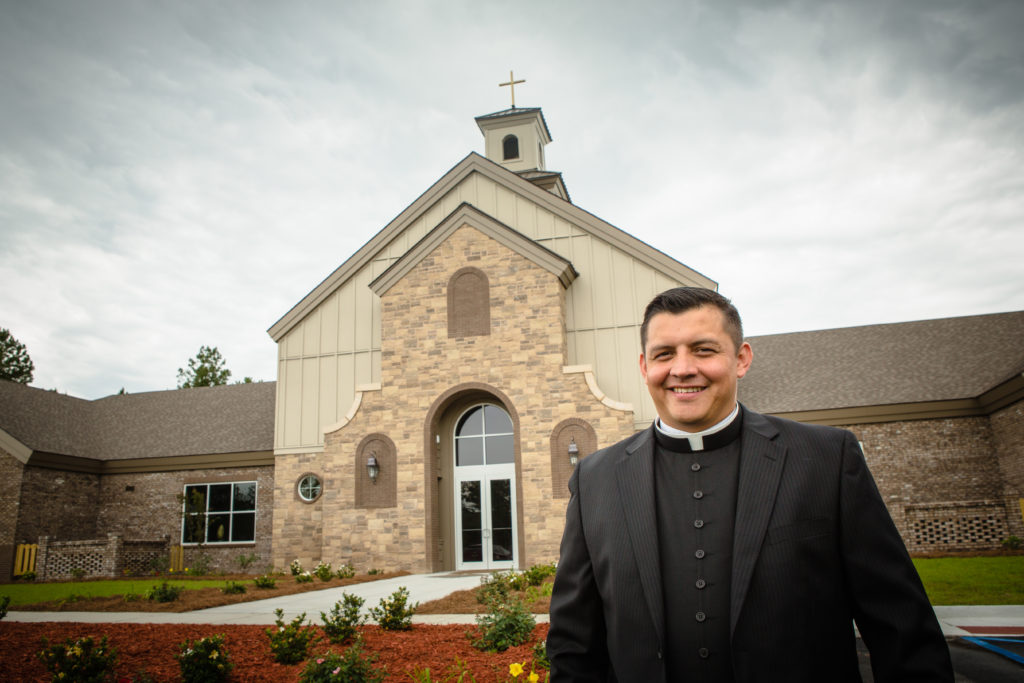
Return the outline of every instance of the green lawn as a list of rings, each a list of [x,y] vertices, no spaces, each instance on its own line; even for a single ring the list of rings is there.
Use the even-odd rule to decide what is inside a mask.
[[[165,579],[159,578],[139,578],[134,579],[49,583],[13,583],[0,586],[0,596],[7,595],[11,597],[10,608],[14,608],[18,605],[66,599],[72,596],[89,597],[100,597],[133,593],[144,596],[151,586],[162,584]],[[223,587],[226,583],[225,579],[190,579],[186,580],[167,580],[170,585],[179,585],[187,589],[194,589],[210,587]]]
[[[1024,555],[958,558],[917,558],[913,560],[933,605],[987,605],[1024,604]]]

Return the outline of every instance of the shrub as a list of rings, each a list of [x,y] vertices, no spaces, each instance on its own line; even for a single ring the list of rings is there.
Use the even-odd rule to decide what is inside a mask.
[[[85,575],[85,570],[79,567],[76,567],[72,569],[71,568],[70,573],[73,579],[77,580],[81,580]]]
[[[52,681],[72,681],[84,683],[99,683],[112,677],[117,658],[116,649],[109,646],[107,637],[103,636],[97,645],[91,636],[74,640],[69,638],[62,644],[51,645],[45,636],[42,640],[44,649],[37,654],[47,669],[52,675]]]
[[[245,570],[252,566],[260,557],[255,553],[253,553],[248,555],[244,554],[237,556],[236,561],[241,569]]]
[[[188,640],[179,645],[180,653],[176,656],[181,670],[181,680],[187,683],[215,683],[227,680],[234,665],[231,663],[228,652],[224,646],[224,634],[218,634],[213,636],[201,638],[193,642]]]
[[[211,557],[205,553],[201,553],[193,558],[192,564],[190,568],[186,568],[186,573],[198,576],[204,576],[210,573]]]
[[[290,571],[293,576],[297,576],[303,573],[303,569],[301,564],[297,558],[290,563],[289,568]]]
[[[184,587],[176,585],[172,585],[165,581],[162,584],[153,586],[149,588],[146,594],[146,599],[163,603],[168,602],[172,602],[178,599]]]
[[[268,573],[257,577],[253,580],[256,587],[263,589],[272,589],[276,587],[276,579]]]
[[[371,568],[367,570],[367,575],[376,575],[382,573],[382,570],[375,568]]]
[[[340,579],[346,579],[353,578],[355,574],[354,568],[349,564],[345,564],[337,569],[336,575]]]
[[[1008,550],[1020,550],[1024,545],[1024,541],[1019,537],[1015,535],[1012,535],[1001,542],[1001,548]]]
[[[534,668],[550,669],[550,662],[547,656],[546,649],[546,640],[538,640],[535,644],[532,649],[533,664]]]
[[[270,646],[275,661],[286,664],[292,664],[300,662],[306,657],[312,641],[316,636],[316,630],[310,625],[302,625],[306,615],[304,612],[297,616],[286,626],[283,621],[283,610],[279,608],[275,610],[276,617],[275,622],[276,628],[265,630],[270,639]]]
[[[521,600],[512,599],[505,601],[490,603],[490,611],[477,617],[477,638],[473,642],[473,646],[481,650],[501,653],[511,647],[521,645],[528,640],[535,625],[535,619]]]
[[[543,583],[546,578],[554,575],[556,571],[556,567],[554,563],[548,563],[550,564],[534,565],[524,572],[525,577],[530,586],[538,586]]]
[[[318,683],[327,681],[345,683],[379,683],[384,680],[386,672],[373,666],[378,656],[371,654],[367,655],[363,654],[361,639],[357,639],[355,643],[345,651],[344,655],[339,655],[330,651],[319,657],[309,660],[299,677],[300,682]]]
[[[386,598],[381,599],[378,606],[370,609],[370,616],[385,630],[407,630],[411,628],[411,619],[419,602],[408,605],[409,594],[407,588],[403,586],[391,594],[390,599]]]
[[[36,573],[33,571],[29,571],[13,577],[17,580],[21,580],[29,582],[36,580]]]
[[[333,577],[333,571],[330,563],[319,562],[312,573],[322,581],[330,581]]]
[[[306,571],[295,576],[295,581],[298,583],[307,583],[313,581],[313,577],[311,573]]]
[[[6,617],[8,612],[8,608],[10,601],[10,596],[4,595],[0,600],[0,620]]]
[[[492,603],[507,600],[512,590],[508,574],[501,572],[492,572],[489,576],[481,578],[481,583],[480,587],[476,589],[475,596],[479,604],[488,605]]]
[[[142,600],[143,596],[140,594],[132,592],[127,592],[122,596],[125,603],[126,602],[137,602]]]
[[[457,657],[454,662],[450,664],[444,673],[442,678],[437,679],[437,683],[476,683],[475,677],[468,667],[466,662]],[[416,669],[408,674],[414,683],[435,683],[429,667],[420,669]]]
[[[227,581],[225,586],[221,589],[224,594],[243,594],[247,592],[247,586],[241,582]]]
[[[324,624],[323,629],[331,642],[342,643],[356,635],[358,626],[364,622],[364,618],[360,613],[365,600],[358,596],[342,593],[342,600],[335,603],[329,614],[321,612],[321,618]]]
[[[170,559],[168,555],[157,555],[159,556],[152,557],[149,562],[150,569],[155,573],[160,574],[165,573],[169,570],[170,564]]]

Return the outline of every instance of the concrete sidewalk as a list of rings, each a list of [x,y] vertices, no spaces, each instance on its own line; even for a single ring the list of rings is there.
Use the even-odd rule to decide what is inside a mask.
[[[304,612],[311,623],[320,623],[320,612],[327,612],[347,592],[365,599],[364,612],[403,585],[409,590],[411,602],[426,602],[444,597],[455,591],[476,588],[487,573],[444,573],[412,575],[336,588],[315,591],[183,613],[125,612],[26,612],[10,611],[6,617],[9,621],[32,622],[133,623],[260,624],[274,624],[274,609],[282,608],[286,622]],[[937,606],[935,612],[945,634],[951,637],[973,636],[1024,635],[1024,605],[1003,606]],[[458,614],[454,615],[415,615],[412,622],[426,624],[475,623],[474,615]],[[547,614],[537,615],[538,622],[547,622]]]

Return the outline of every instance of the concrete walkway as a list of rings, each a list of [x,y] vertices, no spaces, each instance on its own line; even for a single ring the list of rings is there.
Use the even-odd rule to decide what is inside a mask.
[[[310,622],[321,623],[320,612],[327,612],[346,592],[364,598],[364,612],[403,585],[409,590],[411,601],[422,603],[444,597],[455,591],[476,588],[487,573],[443,573],[412,575],[337,588],[321,590],[182,613],[124,612],[27,612],[9,611],[6,620],[25,622],[144,623],[247,624],[261,625],[274,623],[274,609],[282,608],[286,622],[304,611]],[[937,606],[935,612],[946,636],[1024,635],[1024,605],[1004,606]],[[426,624],[475,623],[474,615],[415,615],[412,622]],[[547,614],[537,616],[538,622],[547,622]]]

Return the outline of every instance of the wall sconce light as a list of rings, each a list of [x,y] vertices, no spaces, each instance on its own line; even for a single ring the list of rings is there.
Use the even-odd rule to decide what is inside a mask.
[[[575,441],[573,436],[567,449],[568,450],[569,460],[572,467],[574,467],[577,465],[579,456],[579,449]]]
[[[372,483],[375,484],[379,475],[380,468],[377,459],[373,453],[368,457],[366,466],[368,475]]]

